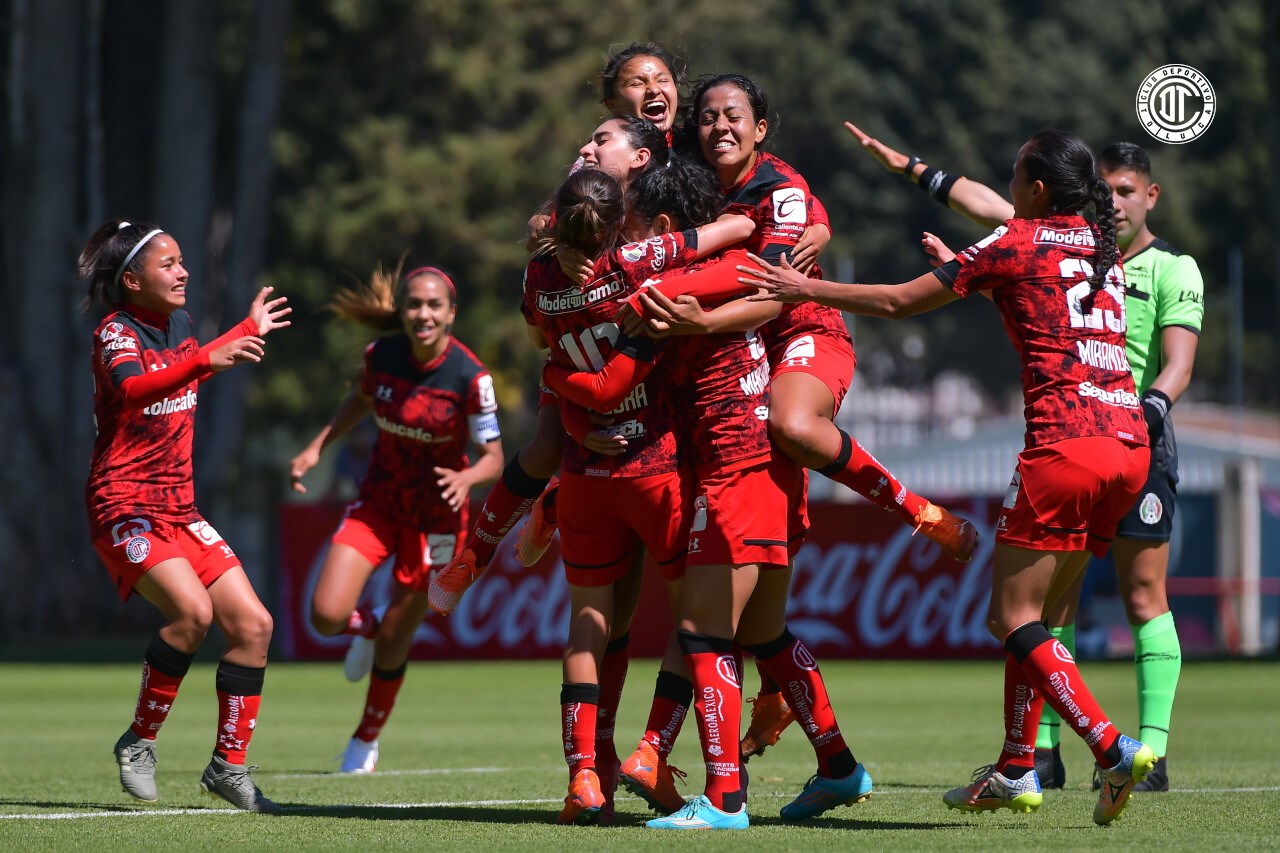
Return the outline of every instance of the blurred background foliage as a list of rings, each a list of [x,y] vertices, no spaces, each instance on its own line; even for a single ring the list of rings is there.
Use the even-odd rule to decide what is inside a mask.
[[[541,356],[528,345],[518,311],[526,220],[553,190],[602,116],[597,80],[610,47],[652,38],[686,57],[690,76],[733,70],[756,78],[771,97],[771,147],[802,172],[830,212],[835,234],[823,261],[829,275],[869,281],[903,281],[926,268],[918,236],[929,229],[958,249],[983,233],[863,155],[841,125],[847,118],[892,146],[1004,190],[1014,155],[1028,134],[1050,125],[1074,131],[1096,148],[1124,139],[1146,146],[1164,191],[1152,222],[1155,233],[1197,257],[1206,280],[1206,318],[1190,400],[1228,402],[1231,367],[1227,258],[1237,248],[1242,259],[1244,402],[1273,410],[1278,406],[1277,202],[1271,173],[1277,152],[1277,12],[1261,0],[1216,4],[1193,0],[1089,0],[1050,5],[964,0],[853,4],[837,0],[616,0],[612,1],[456,0],[8,0],[0,9],[0,58],[6,70],[0,177],[6,226],[0,236],[0,286],[16,325],[0,344],[1,489],[7,497],[0,535],[0,639],[68,623],[93,631],[115,618],[84,531],[81,495],[92,436],[90,382],[85,358],[93,319],[75,310],[74,255],[95,224],[112,214],[158,221],[182,241],[193,283],[190,307],[206,339],[241,317],[255,286],[270,282],[294,304],[294,328],[271,339],[266,363],[212,383],[201,394],[197,465],[202,508],[269,565],[273,506],[285,495],[288,460],[330,415],[356,373],[364,331],[332,322],[323,308],[336,292],[381,266],[434,264],[452,271],[462,297],[456,332],[495,373],[509,455],[530,432]],[[994,311],[980,299],[897,325],[859,319],[854,328],[861,380],[871,386],[922,386],[947,369],[975,376],[1001,415],[1016,396],[1017,366]],[[1158,65],[1193,64],[1215,85],[1220,112],[1204,137],[1181,147],[1154,142],[1139,127],[1133,102],[1141,80]]]

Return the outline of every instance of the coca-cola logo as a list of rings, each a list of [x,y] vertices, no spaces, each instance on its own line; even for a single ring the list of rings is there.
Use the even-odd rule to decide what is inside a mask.
[[[839,649],[954,650],[976,654],[998,646],[985,625],[990,587],[990,561],[995,536],[983,523],[977,522],[982,538],[970,564],[959,564],[943,556],[938,546],[902,525],[885,542],[807,542],[796,555],[787,624],[810,645],[823,645]]]

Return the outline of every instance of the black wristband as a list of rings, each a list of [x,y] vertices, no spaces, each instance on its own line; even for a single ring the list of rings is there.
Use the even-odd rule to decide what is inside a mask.
[[[933,167],[928,167],[921,173],[918,183],[921,189],[945,206],[948,204],[949,194],[953,185],[962,176],[949,173]]]
[[[1154,388],[1150,388],[1142,395],[1141,402],[1144,417],[1148,430],[1149,438],[1154,442],[1162,433],[1165,420],[1173,404],[1172,400],[1163,392]]]
[[[922,162],[921,158],[911,154],[903,170],[905,177],[909,180],[914,181],[913,168]]]

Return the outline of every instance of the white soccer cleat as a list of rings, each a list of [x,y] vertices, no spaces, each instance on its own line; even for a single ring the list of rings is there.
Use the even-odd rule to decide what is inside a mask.
[[[379,754],[379,744],[377,739],[371,742],[363,741],[357,738],[352,738],[344,752],[341,761],[340,772],[346,774],[370,774],[374,772]]]

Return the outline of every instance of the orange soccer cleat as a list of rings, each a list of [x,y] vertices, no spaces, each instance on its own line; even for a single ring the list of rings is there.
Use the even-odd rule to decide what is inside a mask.
[[[939,545],[947,556],[960,562],[970,562],[978,544],[979,536],[973,524],[930,502],[926,502],[925,506],[915,516],[915,532],[921,532],[928,538]]]
[[[751,719],[747,732],[741,740],[740,748],[743,759],[762,754],[768,746],[776,744],[781,734],[796,718],[780,692],[759,695],[747,700],[752,704]]]
[[[643,739],[633,754],[622,764],[620,781],[632,793],[644,800],[659,815],[669,815],[685,806],[686,801],[675,788],[674,776],[678,776],[683,780],[686,774],[668,764],[665,757],[659,756],[654,746]]]
[[[524,567],[532,567],[543,557],[555,534],[558,525],[546,519],[547,511],[546,504],[548,500],[554,502],[559,483],[557,478],[553,478],[531,507],[528,520],[520,529],[515,548],[515,553],[518,560]]]
[[[595,770],[591,768],[584,768],[574,775],[569,785],[568,793],[564,800],[565,806],[557,819],[557,824],[579,824],[583,825],[593,823],[598,819],[605,804],[605,798],[601,790],[600,782]]]
[[[482,574],[483,569],[475,566],[476,556],[472,550],[466,549],[457,555],[442,569],[432,577],[428,590],[428,602],[431,609],[443,615],[449,615],[457,605],[463,595],[474,581]]]

